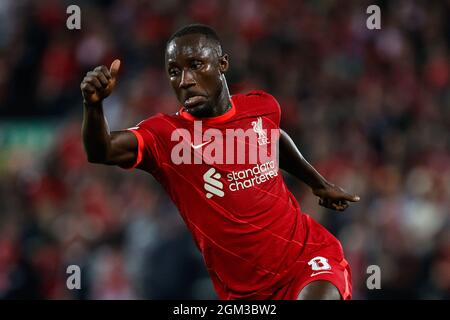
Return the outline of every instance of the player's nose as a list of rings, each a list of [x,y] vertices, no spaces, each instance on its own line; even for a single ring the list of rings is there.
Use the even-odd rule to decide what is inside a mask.
[[[181,80],[179,86],[180,88],[184,88],[185,89],[195,85],[195,80],[191,72],[184,70],[183,69],[181,76]]]

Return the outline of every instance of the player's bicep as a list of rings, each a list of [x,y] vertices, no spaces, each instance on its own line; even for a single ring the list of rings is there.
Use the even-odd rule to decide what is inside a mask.
[[[111,139],[111,145],[108,156],[107,163],[105,164],[113,165],[117,165],[124,168],[128,168],[133,166],[136,162],[138,158],[139,152],[139,143],[138,139],[134,133],[128,130],[121,131],[114,131],[110,133]]]
[[[292,139],[284,130],[280,129],[279,150],[279,158],[280,168],[292,174],[295,170],[299,159],[303,158],[296,145]]]
[[[286,132],[280,128],[279,149],[280,155],[279,153],[280,159],[285,158],[289,156],[289,148],[292,147],[293,142],[292,140]]]

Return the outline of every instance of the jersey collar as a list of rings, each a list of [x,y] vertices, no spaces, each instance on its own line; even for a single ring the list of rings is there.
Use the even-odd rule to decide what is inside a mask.
[[[202,121],[206,124],[215,124],[224,122],[228,120],[235,115],[236,111],[236,108],[232,98],[232,96],[230,100],[231,104],[231,108],[228,111],[221,115],[214,117],[196,117],[187,112],[183,106],[179,111],[179,115],[183,117],[185,119],[191,121],[195,121],[197,120]]]

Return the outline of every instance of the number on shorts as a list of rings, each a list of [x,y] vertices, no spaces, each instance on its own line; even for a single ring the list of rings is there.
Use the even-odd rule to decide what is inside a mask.
[[[308,262],[308,265],[311,266],[312,270],[315,271],[326,270],[330,270],[331,268],[330,264],[329,264],[327,259],[323,257],[319,256],[318,256],[316,257],[315,257]]]

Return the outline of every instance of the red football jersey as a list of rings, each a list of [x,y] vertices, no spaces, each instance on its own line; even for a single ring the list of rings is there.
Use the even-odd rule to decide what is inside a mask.
[[[143,121],[130,130],[135,133],[139,143],[138,161],[133,166],[151,173],[167,192],[176,205],[203,256],[217,293],[221,299],[247,299],[268,297],[285,285],[289,284],[297,274],[301,263],[306,263],[302,257],[308,237],[308,225],[298,203],[286,186],[278,167],[277,156],[270,147],[277,143],[280,120],[280,106],[274,97],[262,91],[254,91],[247,94],[232,95],[231,108],[223,115],[211,118],[197,119],[182,109],[174,115],[158,114]],[[239,137],[230,142],[226,139],[239,130],[254,134],[254,139]],[[250,159],[253,152],[265,147],[269,158]],[[239,146],[245,146],[245,162],[237,153]]]

